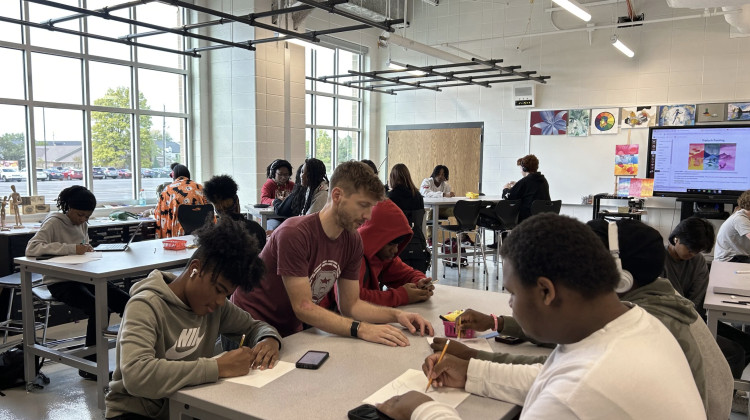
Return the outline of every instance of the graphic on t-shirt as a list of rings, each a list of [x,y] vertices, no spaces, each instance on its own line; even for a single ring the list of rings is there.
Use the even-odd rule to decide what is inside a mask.
[[[690,144],[688,162],[688,170],[706,170],[733,171],[735,168],[736,143],[696,143]]]
[[[317,266],[310,277],[310,283],[312,294],[312,299],[315,304],[318,304],[328,293],[334,285],[337,279],[339,278],[341,271],[339,264],[333,260],[324,260]]]
[[[199,335],[199,328],[184,328],[181,332],[178,338],[172,347],[169,348],[165,353],[165,357],[169,360],[180,360],[192,354],[198,347],[201,343],[205,335],[205,331],[202,335]]]

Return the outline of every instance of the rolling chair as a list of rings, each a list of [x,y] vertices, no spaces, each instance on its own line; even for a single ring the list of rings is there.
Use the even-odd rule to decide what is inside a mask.
[[[190,205],[182,204],[177,209],[177,218],[184,231],[185,235],[189,235],[195,230],[203,226],[209,218],[213,222],[214,214],[213,205],[209,204],[197,205]]]

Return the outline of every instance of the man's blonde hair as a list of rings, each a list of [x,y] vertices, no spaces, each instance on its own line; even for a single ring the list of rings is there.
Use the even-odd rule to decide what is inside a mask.
[[[330,179],[330,190],[337,187],[342,189],[346,195],[358,192],[362,190],[378,201],[385,199],[385,190],[383,185],[379,178],[375,175],[370,167],[364,163],[355,160],[351,160],[337,165]]]

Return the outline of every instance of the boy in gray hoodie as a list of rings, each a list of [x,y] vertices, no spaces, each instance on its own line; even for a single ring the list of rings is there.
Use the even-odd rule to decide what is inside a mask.
[[[168,418],[168,396],[183,387],[213,382],[223,377],[233,377],[247,374],[250,368],[273,368],[278,361],[281,338],[277,331],[265,322],[254,320],[250,314],[226,300],[238,287],[248,291],[257,285],[264,272],[263,262],[258,256],[257,240],[250,235],[243,225],[228,218],[221,218],[217,225],[209,224],[193,233],[199,246],[186,268],[179,276],[156,270],[131,288],[131,298],[126,307],[116,346],[116,358],[117,364],[106,400],[106,419]],[[220,333],[238,338],[245,335],[244,346],[213,359],[216,340]]]
[[[83,186],[76,185],[63,189],[56,200],[60,212],[52,212],[43,221],[40,229],[28,243],[25,254],[28,257],[37,257],[43,255],[80,255],[94,250],[89,243],[87,222],[96,206],[96,197]],[[96,345],[96,324],[93,320],[95,305],[94,285],[51,278],[45,275],[44,282],[55,299],[83,311],[88,317],[85,345],[90,348]],[[114,312],[122,315],[129,296],[125,291],[112,284],[107,283],[108,314]],[[79,369],[79,375],[85,379],[96,380],[96,375]],[[96,361],[96,354],[84,357],[89,360]]]

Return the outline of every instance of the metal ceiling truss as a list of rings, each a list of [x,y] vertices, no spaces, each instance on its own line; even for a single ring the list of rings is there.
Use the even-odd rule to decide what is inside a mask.
[[[303,5],[294,6],[270,11],[238,16],[179,0],[137,0],[93,10],[73,6],[49,0],[24,0],[27,1],[75,13],[74,14],[37,23],[0,16],[0,21],[97,39],[106,41],[195,57],[201,57],[198,52],[232,47],[255,51],[256,44],[297,39],[309,42],[321,42],[317,36],[373,28],[394,32],[394,26],[403,23],[405,19],[389,19],[381,21],[372,21],[347,11],[335,8],[336,5],[347,3],[351,0],[330,0],[323,2],[312,0],[299,0]],[[170,28],[113,15],[110,12],[155,2],[154,1],[218,17],[218,19]],[[360,22],[360,24],[310,32],[297,32],[257,20],[262,18],[286,14],[311,9],[320,9]],[[153,31],[128,34],[115,38],[58,27],[57,24],[68,21],[83,18],[89,16],[96,17],[151,29]],[[194,33],[190,30],[203,28],[233,22],[244,24],[278,33],[276,37],[236,42]],[[156,35],[169,33],[212,43],[212,45],[187,49],[183,51],[155,46],[137,42],[137,38]]]
[[[440,92],[442,88],[475,85],[489,88],[493,84],[526,81],[533,81],[544,84],[551,76],[536,76],[537,71],[519,71],[520,65],[501,66],[503,59],[481,60],[474,58],[469,62],[427,66],[420,67],[406,64],[404,69],[383,70],[367,72],[360,72],[351,70],[346,74],[323,76],[317,78],[307,77],[307,79],[357,89],[395,95],[399,91],[426,89]],[[357,78],[352,80],[341,81],[348,78]],[[445,69],[457,69],[447,71]]]

